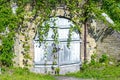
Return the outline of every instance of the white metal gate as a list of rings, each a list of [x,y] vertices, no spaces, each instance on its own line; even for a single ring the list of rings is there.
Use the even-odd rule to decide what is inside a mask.
[[[46,40],[46,43],[48,43],[47,48],[47,49],[45,48],[45,44],[41,43],[39,43],[39,38],[37,33],[34,40],[34,59],[35,65],[44,65],[45,63],[45,61],[47,59],[47,65],[51,65],[53,60],[52,50],[55,45],[58,50],[59,48],[59,51],[55,54],[58,56],[57,61],[57,65],[64,65],[69,64],[80,63],[80,37],[78,32],[74,32],[73,31],[70,46],[68,49],[67,45],[67,41],[69,33],[69,30],[71,26],[75,26],[74,25],[70,20],[63,18],[55,17],[57,18],[52,18],[50,19],[51,21],[47,23],[51,24],[49,25],[51,26],[49,32],[48,31],[48,36]],[[55,24],[56,24],[58,28],[58,32],[59,38],[58,37],[59,44],[57,45],[54,44],[54,39],[53,41],[52,35],[54,34],[53,31],[53,27],[54,27],[52,23],[52,21],[54,19],[56,19]],[[45,60],[45,55],[44,56],[45,50],[46,49],[47,51],[47,58]]]

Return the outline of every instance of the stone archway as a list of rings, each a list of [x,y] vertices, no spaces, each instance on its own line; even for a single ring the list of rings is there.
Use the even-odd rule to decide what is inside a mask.
[[[67,42],[69,35],[70,27],[74,26],[73,22],[66,18],[56,17],[54,18],[50,18],[50,21],[49,22],[47,21],[48,24],[50,24],[50,28],[48,32],[48,35],[45,41],[46,41],[47,45],[48,43],[47,47],[45,47],[45,43],[39,43],[39,37],[37,36],[42,36],[37,34],[36,35],[34,39],[34,71],[40,73],[45,73],[46,71],[48,72],[52,72],[52,70],[51,66],[53,66],[55,68],[59,67],[60,69],[60,74],[65,74],[63,73],[78,71],[80,67],[81,62],[80,57],[80,39],[79,32],[75,31],[77,32],[73,31],[72,33],[70,46],[68,49],[67,44],[68,40]],[[57,28],[59,38],[58,36],[58,38],[59,44],[55,44],[54,42],[53,35],[54,37],[53,28]],[[55,55],[57,57],[56,62],[57,63],[53,65],[53,61]],[[52,52],[55,47],[58,51],[54,54],[52,53],[54,52]],[[55,22],[56,26],[52,25],[54,24],[52,20],[56,20]],[[43,22],[43,26],[45,25]],[[47,51],[47,55],[46,53]]]
[[[18,32],[17,34],[16,32],[15,42],[14,46],[15,58],[13,59],[15,62],[15,64],[13,65],[17,66],[24,67],[24,62],[27,63],[25,62],[30,63],[28,64],[32,66],[30,68],[34,67],[33,66],[34,60],[34,50],[33,39],[35,35],[37,27],[36,23],[35,25],[33,21],[32,23],[30,22],[22,22],[26,24],[26,27],[21,28],[23,26],[20,26],[20,29]],[[68,16],[64,14],[65,10],[63,10],[63,7],[58,7],[57,10],[52,10],[52,14],[53,13],[56,12],[56,16]],[[24,60],[24,54],[27,53],[30,55],[31,59],[28,61]],[[24,44],[25,45],[29,46],[28,50],[27,51],[26,53],[24,50],[24,46],[25,48]],[[25,18],[27,19],[28,18],[32,18],[26,15]],[[67,12],[66,10],[67,14],[69,14],[68,10]],[[28,7],[30,7],[29,4]],[[30,13],[32,12],[27,12]],[[53,14],[50,15],[52,16]]]

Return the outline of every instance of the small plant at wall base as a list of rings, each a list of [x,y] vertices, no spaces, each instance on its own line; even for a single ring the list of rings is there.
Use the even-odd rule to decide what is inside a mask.
[[[112,57],[107,55],[107,53],[106,55],[105,53],[100,56],[102,57],[98,57],[98,55],[96,54],[91,55],[91,61],[89,63],[88,61],[83,63],[81,69],[82,70],[84,71],[85,70],[88,68],[90,69],[91,67],[91,69],[94,68],[100,68],[105,66],[109,66],[110,65],[111,67],[111,64],[108,63],[112,62],[114,65],[115,61]]]
[[[108,63],[109,59],[109,56],[108,58],[107,54],[104,53],[99,60],[100,63]]]
[[[92,56],[91,54],[91,60],[90,64],[93,65],[95,65],[97,61],[97,54],[95,52]]]
[[[58,66],[56,69],[55,67],[55,74],[58,75],[59,75],[60,69]]]

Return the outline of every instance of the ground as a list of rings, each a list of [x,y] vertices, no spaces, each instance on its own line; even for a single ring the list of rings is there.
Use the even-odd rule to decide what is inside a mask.
[[[56,80],[93,80],[91,79],[82,79],[73,77],[61,76],[56,76],[56,78],[55,76]]]

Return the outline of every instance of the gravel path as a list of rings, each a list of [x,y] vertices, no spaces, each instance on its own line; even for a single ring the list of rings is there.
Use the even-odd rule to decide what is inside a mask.
[[[57,79],[55,80],[93,80],[91,79],[82,79],[71,77],[59,76],[54,77]]]

